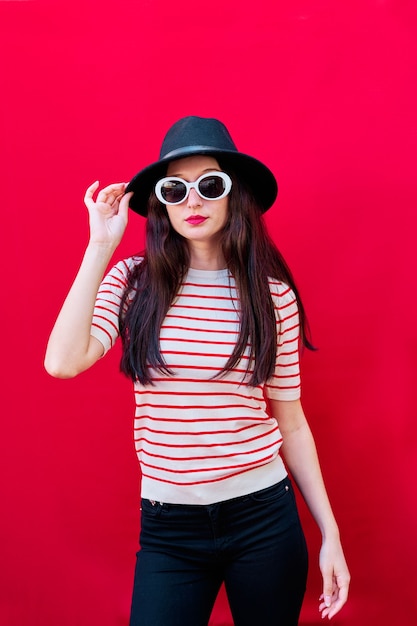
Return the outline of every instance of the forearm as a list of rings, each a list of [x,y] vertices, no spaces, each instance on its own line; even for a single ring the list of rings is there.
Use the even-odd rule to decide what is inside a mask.
[[[325,486],[320,466],[314,439],[303,411],[300,400],[287,402],[279,401],[271,401],[272,412],[278,422],[283,439],[281,451],[287,466],[297,485],[312,515],[319,527],[323,536],[338,536],[338,528],[331,507]]]
[[[319,608],[323,617],[331,618],[341,609],[347,599],[350,577],[340,540],[338,527],[334,517],[324,483],[314,440],[299,400],[285,402],[281,401],[271,401],[272,413],[278,422],[283,439],[281,451],[290,472],[298,486],[307,505],[312,515],[319,527],[323,538],[319,561],[323,579],[323,591]]]
[[[51,375],[62,378],[72,377],[91,366],[100,356],[100,347],[97,341],[91,340],[91,326],[95,302],[99,286],[114,250],[113,246],[96,244],[89,244],[87,248],[77,275],[61,309],[50,336],[45,357],[45,368]]]
[[[285,433],[282,448],[282,453],[288,468],[296,483],[304,499],[324,538],[338,536],[339,531],[330,504],[319,463],[316,448],[312,434],[306,421],[300,427],[293,431]]]

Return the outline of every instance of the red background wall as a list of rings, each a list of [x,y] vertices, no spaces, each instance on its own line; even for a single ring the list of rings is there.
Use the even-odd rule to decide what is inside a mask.
[[[228,125],[240,149],[265,161],[277,175],[281,194],[267,218],[275,238],[296,274],[319,351],[304,357],[304,403],[316,438],[329,491],[341,528],[353,578],[350,603],[337,619],[337,624],[411,626],[417,624],[416,575],[416,297],[416,81],[417,51],[416,6],[414,0],[363,0],[338,3],[331,0],[263,0],[245,5],[237,0],[191,3],[184,0],[92,1],[0,0],[1,120],[2,359],[0,624],[6,626],[122,626],[127,624],[139,518],[139,473],[132,443],[133,400],[129,383],[118,374],[119,349],[75,381],[49,379],[42,364],[48,334],[77,267],[87,239],[87,219],[82,200],[86,186],[99,177],[103,185],[128,178],[157,157],[164,132],[178,117],[189,114],[219,117]],[[321,624],[317,610],[320,582],[317,570],[318,532],[303,506],[302,513],[311,551],[311,573],[301,624]],[[116,258],[138,251],[142,245],[144,220],[134,214]],[[221,595],[212,618],[212,625],[231,624],[225,598]]]

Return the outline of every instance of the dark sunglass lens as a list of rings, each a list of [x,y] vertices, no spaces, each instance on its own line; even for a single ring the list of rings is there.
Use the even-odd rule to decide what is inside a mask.
[[[218,176],[208,176],[202,180],[199,184],[199,189],[201,193],[204,197],[209,198],[215,199],[223,194],[225,188],[225,184],[222,178]]]
[[[185,198],[186,192],[186,188],[183,182],[176,181],[166,181],[163,185],[161,189],[161,193],[166,202],[171,203],[176,203],[180,202]]]

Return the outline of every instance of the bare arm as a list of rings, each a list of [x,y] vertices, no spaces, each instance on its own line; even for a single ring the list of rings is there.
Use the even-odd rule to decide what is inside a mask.
[[[323,579],[323,592],[319,609],[324,617],[332,618],[342,607],[347,600],[350,577],[340,540],[338,527],[332,511],[324,483],[313,437],[302,408],[301,401],[271,401],[272,412],[278,422],[283,439],[282,452],[289,470],[298,486],[309,509],[320,529],[322,536],[322,547],[320,553],[320,567]]]
[[[98,181],[88,188],[84,200],[89,212],[90,228],[90,239],[79,270],[59,314],[50,336],[45,358],[45,367],[50,375],[61,378],[70,378],[89,368],[102,356],[103,348],[100,342],[90,334],[95,301],[100,283],[109,262],[124,233],[127,223],[130,194],[123,195],[125,187],[123,183],[108,186],[100,191],[95,202],[93,196],[98,187]]]

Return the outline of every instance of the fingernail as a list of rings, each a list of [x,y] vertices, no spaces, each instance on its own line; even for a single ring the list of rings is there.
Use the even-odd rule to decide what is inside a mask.
[[[325,600],[326,607],[330,607],[331,603],[331,597],[329,596],[325,596],[324,600]]]

